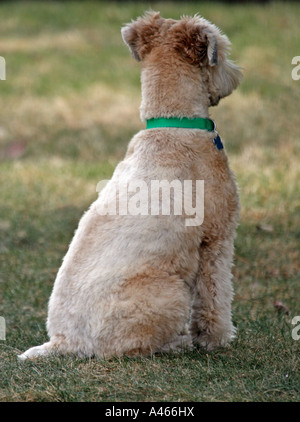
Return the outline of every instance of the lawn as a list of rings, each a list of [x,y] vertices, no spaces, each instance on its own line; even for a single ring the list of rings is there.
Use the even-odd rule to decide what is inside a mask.
[[[6,340],[0,340],[0,401],[300,401],[300,380],[299,369],[300,341],[292,338],[292,318],[300,314],[299,264],[300,188],[299,160],[300,140],[299,110],[300,82],[292,79],[292,57],[300,55],[299,40],[300,3],[237,4],[177,2],[148,3],[120,2],[2,2],[0,4],[0,55],[6,59],[6,81],[0,81],[0,314],[6,320]],[[44,361],[18,363],[17,354],[48,339],[45,327],[48,300],[56,274],[81,215],[95,198],[97,181],[109,178],[118,162],[126,152],[126,147],[133,134],[145,126],[139,121],[140,85],[140,67],[131,57],[121,38],[120,27],[151,7],[166,17],[177,19],[182,15],[199,13],[222,28],[232,41],[232,56],[244,69],[244,80],[240,88],[211,112],[225,145],[239,184],[242,208],[236,243],[234,278],[235,297],[233,307],[234,322],[239,333],[231,347],[210,352],[200,349],[177,355],[159,355],[147,358],[83,359],[72,357],[52,357]]]

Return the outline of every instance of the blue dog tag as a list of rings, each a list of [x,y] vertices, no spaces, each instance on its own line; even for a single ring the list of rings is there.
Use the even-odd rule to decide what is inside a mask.
[[[220,150],[224,148],[220,137],[218,134],[213,140],[214,143],[218,150]]]

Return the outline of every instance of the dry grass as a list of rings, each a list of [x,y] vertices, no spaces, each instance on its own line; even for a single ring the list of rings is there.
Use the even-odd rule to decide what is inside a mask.
[[[52,358],[45,362],[18,364],[16,353],[46,340],[45,323],[48,299],[56,273],[82,213],[96,196],[97,181],[110,177],[117,162],[124,154],[130,137],[144,126],[139,120],[140,85],[138,64],[134,63],[121,39],[120,26],[144,11],[143,3],[70,2],[20,3],[8,2],[0,6],[0,51],[7,61],[7,80],[0,83],[0,181],[1,185],[0,232],[0,315],[6,318],[8,340],[0,342],[0,401],[7,401],[156,401],[299,401],[299,343],[291,338],[291,318],[299,314],[299,196],[299,83],[291,79],[291,58],[298,54],[300,9],[298,4],[237,5],[219,4],[168,3],[154,4],[163,14],[173,18],[198,12],[222,27],[233,43],[233,56],[244,69],[244,81],[240,89],[211,112],[227,150],[240,187],[242,210],[236,243],[234,320],[240,332],[231,348],[210,353],[200,350],[176,356],[157,356],[147,359],[83,360],[72,357]],[[281,300],[290,311],[289,315],[279,314],[274,305],[274,300]]]

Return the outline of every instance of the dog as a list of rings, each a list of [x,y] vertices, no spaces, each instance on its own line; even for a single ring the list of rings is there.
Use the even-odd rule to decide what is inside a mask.
[[[198,15],[175,20],[162,18],[159,12],[152,11],[122,27],[122,36],[134,59],[141,63],[142,100],[140,110],[141,119],[148,126],[136,134],[130,142],[124,160],[118,164],[111,179],[101,191],[97,199],[82,217],[57,276],[49,302],[47,324],[49,341],[40,346],[32,347],[18,357],[23,360],[53,354],[74,354],[81,357],[145,356],[160,352],[181,351],[199,345],[209,350],[229,344],[235,336],[236,329],[232,322],[232,309],[233,291],[231,270],[234,251],[234,241],[239,215],[239,200],[237,184],[229,165],[226,153],[213,121],[209,118],[208,107],[217,105],[220,99],[229,95],[240,83],[242,77],[241,68],[228,59],[230,42],[216,26]],[[184,183],[188,181],[203,181],[204,191],[203,203],[204,217],[195,225],[186,210],[181,215],[172,209],[169,215],[162,215],[161,208],[165,205],[159,195],[156,213],[142,213],[134,215],[118,212],[114,214],[102,212],[113,204],[124,204],[124,195],[115,189],[118,183],[128,184],[140,179],[147,188],[153,180]],[[196,194],[195,182],[190,193]]]

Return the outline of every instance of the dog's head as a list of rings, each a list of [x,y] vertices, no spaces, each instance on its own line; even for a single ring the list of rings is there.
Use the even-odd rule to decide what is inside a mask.
[[[158,64],[167,57],[172,58],[169,66],[174,66],[174,58],[176,61],[177,69],[181,62],[197,68],[202,77],[202,81],[207,85],[207,92],[209,99],[209,106],[217,105],[220,99],[230,94],[239,84],[242,78],[241,68],[228,59],[231,44],[226,35],[223,35],[219,29],[208,21],[197,15],[193,17],[184,17],[178,21],[170,19],[165,19],[160,16],[159,12],[147,12],[144,16],[129,24],[122,28],[122,32],[123,40],[128,46],[134,59],[138,61],[158,60]]]

